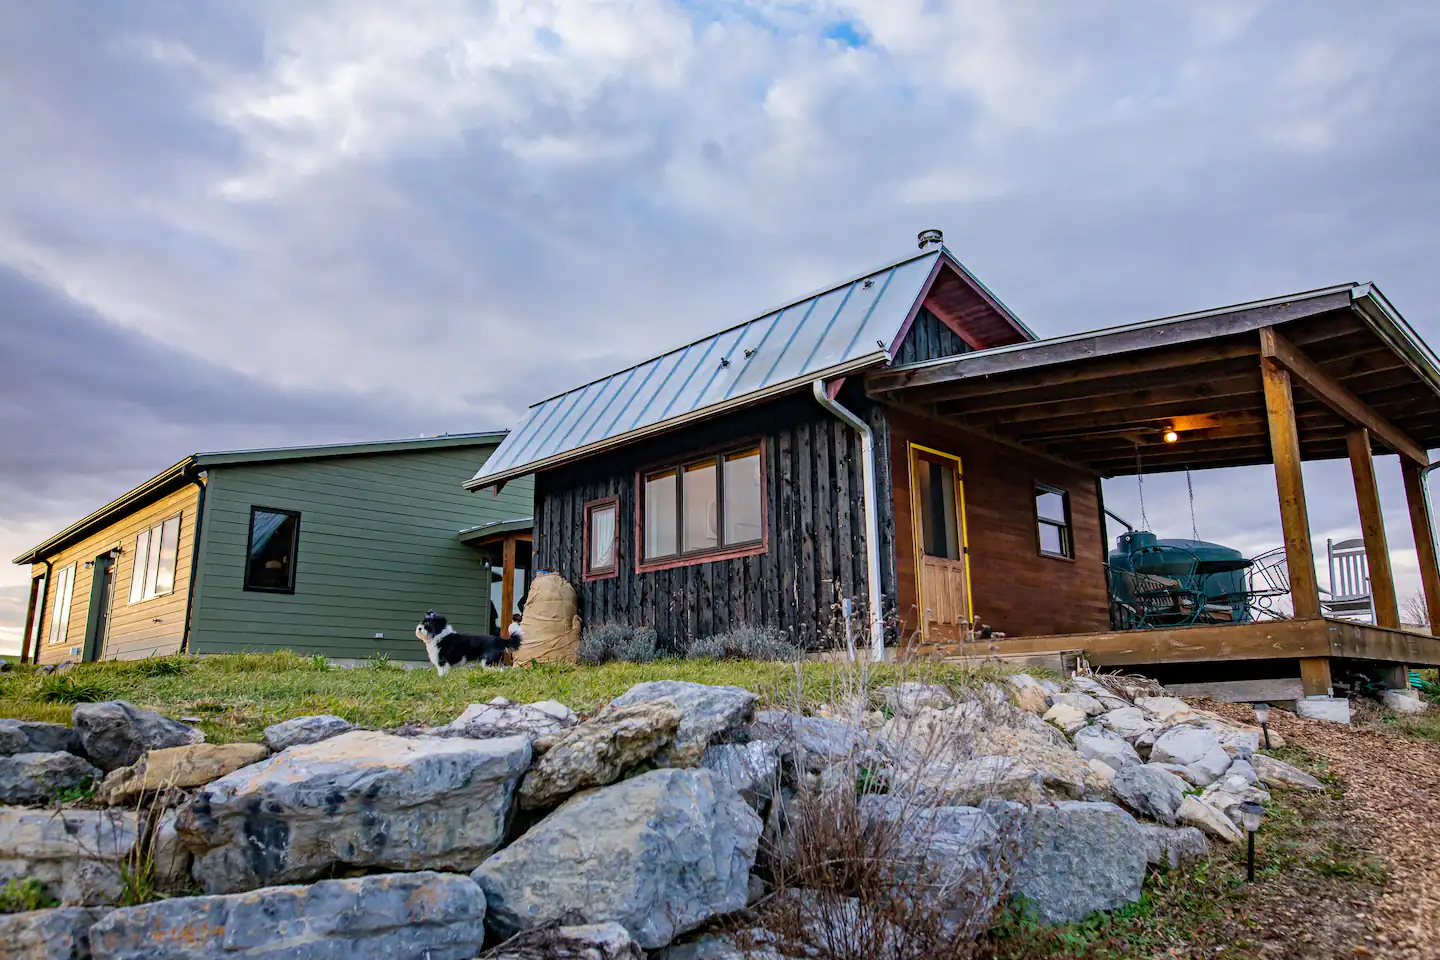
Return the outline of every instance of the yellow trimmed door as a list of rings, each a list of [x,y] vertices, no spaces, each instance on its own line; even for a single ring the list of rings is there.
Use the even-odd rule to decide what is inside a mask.
[[[972,603],[968,570],[962,471],[960,458],[941,451],[910,443],[910,475],[913,531],[916,548],[917,588],[923,639],[930,643],[953,643],[969,640]]]

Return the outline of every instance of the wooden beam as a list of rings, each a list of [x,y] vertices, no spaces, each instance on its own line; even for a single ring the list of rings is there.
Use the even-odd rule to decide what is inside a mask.
[[[1399,609],[1375,473],[1369,432],[1364,427],[1354,427],[1347,433],[1347,445],[1366,552],[1371,591],[1377,626],[1400,628]]]
[[[1365,428],[1394,451],[1424,466],[1429,462],[1424,450],[1397,427],[1356,396],[1272,327],[1265,327],[1260,330],[1262,357],[1283,366],[1309,392],[1351,423]]]
[[[1299,659],[1302,689],[1305,696],[1333,696],[1333,689],[1329,657],[1313,657]]]
[[[1238,396],[1255,396],[1261,386],[1253,369],[1241,374],[1170,385],[1128,390],[1121,393],[1045,402],[1019,407],[1003,407],[991,413],[976,416],[974,423],[1021,424],[1093,413],[1120,411],[1142,415],[1151,408]],[[968,414],[970,410],[958,405],[940,407],[942,414]]]
[[[503,578],[501,594],[501,608],[498,614],[497,634],[504,639],[509,636],[513,608],[515,600],[514,595],[516,552],[516,536],[510,535],[504,538],[502,552],[502,570]]]
[[[1440,566],[1437,562],[1434,534],[1434,522],[1425,495],[1423,473],[1418,465],[1402,458],[1401,466],[1426,607],[1432,632],[1440,637]]]
[[[1298,432],[1295,417],[1290,377],[1286,370],[1272,360],[1262,359],[1261,364],[1271,445],[1291,587],[1294,614],[1297,619],[1319,618],[1321,611],[1303,484]]]

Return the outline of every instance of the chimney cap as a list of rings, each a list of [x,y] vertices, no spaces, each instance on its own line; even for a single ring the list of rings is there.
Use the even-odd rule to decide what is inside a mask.
[[[920,231],[917,236],[918,246],[922,250],[932,244],[938,246],[943,245],[943,234],[941,230],[932,228]]]

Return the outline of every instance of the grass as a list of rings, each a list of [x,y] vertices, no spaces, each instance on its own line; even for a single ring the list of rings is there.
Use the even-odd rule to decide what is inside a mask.
[[[137,661],[82,664],[61,676],[41,676],[31,666],[20,667],[0,678],[0,716],[68,723],[72,704],[90,699],[124,699],[174,717],[195,716],[210,742],[259,741],[265,726],[293,717],[323,713],[338,715],[362,726],[384,728],[411,722],[435,724],[451,721],[468,705],[501,696],[523,703],[554,698],[581,712],[591,712],[639,682],[667,678],[742,686],[759,693],[764,704],[794,703],[798,682],[803,700],[817,705],[830,699],[848,667],[821,663],[793,664],[721,660],[662,660],[645,664],[613,663],[598,667],[547,665],[499,671],[475,669],[454,671],[442,678],[429,669],[406,669],[379,657],[351,670],[330,666],[324,659],[287,653],[191,657],[175,656]],[[974,686],[1010,672],[1001,667],[926,666],[926,680],[958,686]],[[901,676],[900,668],[884,665],[873,668],[883,683]]]
[[[59,905],[59,901],[48,894],[44,884],[33,877],[23,879],[12,879],[0,888],[0,914],[18,913],[42,909]]]

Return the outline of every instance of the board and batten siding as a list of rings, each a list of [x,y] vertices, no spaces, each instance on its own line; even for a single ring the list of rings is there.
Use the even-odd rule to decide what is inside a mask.
[[[675,650],[688,639],[712,636],[743,625],[776,627],[807,647],[843,641],[842,598],[853,599],[858,633],[863,637],[867,593],[860,441],[855,432],[806,395],[788,397],[545,472],[536,477],[536,566],[561,574],[578,589],[581,616],[587,625],[610,621],[655,628],[664,647]],[[637,471],[678,463],[711,451],[733,449],[758,439],[764,446],[764,489],[768,545],[764,553],[637,573]],[[584,581],[582,560],[585,503],[610,496],[618,497],[618,571],[615,577]],[[882,455],[880,469],[882,588],[888,615],[893,608],[892,522],[890,511],[889,466]],[[886,412],[847,389],[840,399],[870,421],[880,451],[886,449]]]
[[[461,488],[495,448],[478,446],[220,466],[211,468],[190,649],[201,654],[288,649],[346,659],[385,655],[398,660],[425,660],[425,648],[414,636],[415,625],[430,607],[448,617],[459,631],[483,632],[489,621],[489,573],[480,551],[459,541],[458,531],[489,522],[532,515],[530,478],[510,483],[498,497],[487,491],[471,493]],[[244,591],[243,580],[252,505],[300,512],[294,594]]]
[[[189,594],[199,489],[189,482],[181,488],[107,526],[51,556],[51,568],[35,661],[41,664],[80,659],[91,622],[91,601],[95,571],[84,564],[118,547],[112,593],[108,638],[96,656],[100,659],[138,659],[178,652],[183,641],[185,613]],[[142,531],[175,515],[181,516],[173,592],[131,604],[129,598],[136,557],[136,535]],[[49,634],[55,610],[56,574],[73,563],[76,568],[69,620],[64,641],[51,644]],[[32,565],[32,577],[45,573],[45,564]]]

